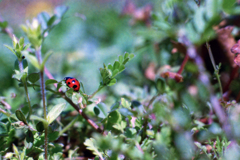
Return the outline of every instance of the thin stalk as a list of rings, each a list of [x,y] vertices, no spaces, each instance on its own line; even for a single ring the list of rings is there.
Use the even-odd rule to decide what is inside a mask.
[[[28,91],[26,80],[25,78],[22,82],[23,82],[24,88],[26,94],[28,106],[29,108],[29,113],[27,119],[29,120],[32,113],[31,102],[30,101],[30,97]],[[21,73],[25,72],[24,71],[23,65],[23,61],[21,60],[17,61],[19,62],[19,68]]]
[[[46,102],[45,89],[44,74],[44,69],[41,69],[40,72],[40,82],[41,92],[43,104],[44,114],[44,119],[47,120],[47,113]],[[45,156],[45,160],[47,160],[48,154],[48,126],[44,126],[45,132],[44,147]],[[37,48],[36,49],[36,53],[35,53],[39,63],[40,66],[42,63],[41,50],[41,46]]]
[[[59,137],[61,135],[68,130],[70,129],[68,128],[71,128],[75,123],[78,119],[78,117],[75,118],[65,127],[59,132]]]
[[[211,49],[211,48],[208,42],[206,42],[206,44],[209,54],[211,60],[214,70],[215,75],[217,79],[219,85],[221,96],[222,102],[223,100],[223,91],[221,83],[219,74],[219,70],[216,66],[215,63]]]
[[[89,98],[93,98],[100,90],[104,88],[104,86],[100,87],[99,86],[98,90],[96,90],[93,94],[89,96]]]

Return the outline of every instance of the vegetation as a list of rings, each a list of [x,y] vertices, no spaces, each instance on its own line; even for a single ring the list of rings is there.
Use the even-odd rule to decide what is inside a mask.
[[[137,3],[127,0],[124,4],[119,2],[101,2],[83,1],[79,2],[67,1],[66,5],[56,6],[53,13],[41,12],[35,17],[29,19],[25,24],[17,24],[19,28],[14,27],[14,23],[7,19],[0,21],[1,36],[0,43],[6,48],[2,48],[0,70],[2,74],[0,105],[0,159],[14,159],[18,160],[49,159],[108,159],[112,160],[119,159],[175,160],[182,159],[223,159],[230,160],[240,159],[239,139],[240,135],[240,107],[239,103],[240,95],[239,66],[240,41],[236,42],[239,37],[240,2],[233,0],[154,0],[150,3]],[[64,78],[70,76],[78,79],[80,83],[80,90],[76,92],[65,83]]]

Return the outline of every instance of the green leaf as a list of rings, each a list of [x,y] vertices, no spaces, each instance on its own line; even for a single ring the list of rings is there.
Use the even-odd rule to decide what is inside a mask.
[[[13,144],[12,143],[13,150],[16,156],[19,157],[19,153],[17,147]]]
[[[113,71],[117,69],[119,69],[120,63],[117,61],[116,60],[113,66]]]
[[[8,117],[12,116],[11,115],[11,114],[0,108],[0,113],[2,113]]]
[[[108,70],[109,68],[112,72],[113,68],[113,67],[110,63],[108,66]]]
[[[132,53],[129,55],[129,60],[133,59],[135,55]]]
[[[57,85],[57,91],[64,85],[62,83],[64,82],[60,81]]]
[[[19,40],[19,44],[21,48],[22,47],[23,49],[24,43],[24,38],[22,36]]]
[[[160,77],[157,79],[156,85],[156,89],[157,87],[158,92],[162,94],[165,93],[166,89],[166,83],[164,78]]]
[[[124,60],[126,60],[128,58],[129,54],[129,53],[126,52],[124,56]]]
[[[54,83],[58,83],[58,81],[54,79],[48,79],[47,81],[46,79],[45,85],[54,84]]]
[[[113,79],[109,82],[108,86],[110,86],[114,85],[117,81],[115,78]]]
[[[125,67],[124,65],[120,65],[119,69],[119,73],[122,73],[120,72],[124,71]]]
[[[71,89],[68,89],[65,93],[67,97],[72,98],[73,92],[73,88],[69,88]]]
[[[119,72],[119,70],[117,69],[115,69],[112,74],[112,77],[115,77]]]
[[[5,125],[4,123],[0,122],[0,137],[3,136],[7,136],[8,134],[6,123]]]
[[[88,139],[86,139],[84,143],[84,144],[87,148],[87,149],[92,151],[94,155],[98,155],[97,156],[101,157],[101,159],[103,159],[102,156],[102,152],[98,150],[97,146],[96,148],[97,144],[96,146],[96,140],[92,138]]]
[[[48,27],[53,25],[56,20],[57,20],[57,16],[55,15],[53,16],[48,20],[47,25]]]
[[[21,111],[22,110],[16,110],[16,112],[15,113],[17,118],[25,124],[28,125],[28,124],[25,117]]]
[[[123,60],[124,60],[122,55],[120,55],[119,58],[119,63],[122,64]]]
[[[23,47],[23,51],[27,50],[31,45],[30,43],[28,44]]]
[[[108,116],[108,121],[113,124],[115,124],[121,121],[122,119],[122,117],[119,111],[115,110],[116,111],[112,111]]]
[[[27,52],[26,51],[24,55],[26,56],[26,57],[35,68],[40,70],[40,66],[36,57],[32,55]]]
[[[47,117],[48,124],[51,124],[62,112],[65,108],[66,104],[64,103],[60,103],[62,104],[58,104],[53,107],[48,114]]]
[[[72,95],[72,99],[73,103],[77,104],[80,103],[81,95],[78,93],[74,92]]]
[[[32,73],[28,75],[28,80],[32,83],[36,83],[40,78],[40,77],[39,73]]]
[[[128,109],[131,110],[131,109],[130,105],[131,107],[131,103],[126,100],[127,99],[121,98],[121,104],[123,107]]]
[[[44,126],[47,127],[48,125],[48,121],[41,117],[35,116],[36,115],[31,115],[30,118],[32,120],[37,120],[43,122]]]
[[[13,55],[16,55],[18,57],[14,49],[11,47],[7,45],[3,45],[6,47],[13,53],[15,54]]]
[[[47,62],[48,58],[54,53],[52,51],[48,51],[50,52],[47,52],[43,59],[41,66],[41,70],[43,70],[46,62]]]
[[[8,22],[6,21],[2,21],[4,22],[0,22],[0,26],[3,30],[4,29],[8,26]],[[0,1],[1,3],[1,0]]]
[[[113,128],[120,130],[122,132],[124,132],[125,127],[126,129],[127,123],[124,121],[120,121],[120,123],[117,123],[113,125]]]
[[[33,134],[29,129],[26,134],[26,141],[29,143],[33,143],[34,139]]]
[[[96,115],[101,118],[106,118],[108,114],[107,115],[108,110],[107,112],[107,106],[103,103],[102,102],[98,104],[93,108],[95,115]]]
[[[57,140],[59,136],[59,132],[57,131],[53,131],[55,132],[49,133],[48,138],[49,141],[53,141]]]
[[[83,92],[84,94],[85,92],[85,91],[83,83],[80,81],[80,85]]]
[[[37,131],[39,132],[43,132],[44,130],[44,126],[43,122],[38,122],[36,126]]]
[[[124,66],[129,60],[129,58],[126,58],[123,63]]]

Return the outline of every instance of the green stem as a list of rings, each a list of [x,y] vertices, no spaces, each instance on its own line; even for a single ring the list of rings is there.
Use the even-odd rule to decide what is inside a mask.
[[[26,79],[24,76],[25,79],[23,80],[22,80],[24,87],[24,88],[26,95],[29,109],[29,113],[27,119],[29,120],[32,113],[31,102],[30,101],[30,97],[28,92],[27,83],[26,84]],[[17,61],[19,62],[19,68],[21,73],[24,73],[23,62],[22,60]]]
[[[59,136],[60,136],[68,130],[70,129],[68,128],[71,128],[75,123],[78,119],[78,117],[75,118],[65,127],[59,132]]]
[[[41,92],[43,104],[44,114],[44,118],[47,122],[47,113],[46,102],[45,89],[44,74],[44,66],[43,69],[40,70],[40,82]],[[44,125],[45,133],[44,148],[45,156],[45,160],[47,160],[48,154],[48,126]],[[37,48],[36,49],[36,56],[38,60],[40,67],[42,63],[41,50],[41,46]]]
[[[214,70],[215,75],[217,79],[219,85],[221,96],[222,102],[223,100],[223,91],[220,79],[219,73],[219,69],[217,68],[216,67],[215,63],[211,49],[211,48],[208,42],[206,42],[206,44],[209,54],[211,60]]]
[[[93,98],[99,91],[105,87],[106,86],[101,86],[97,89],[99,90],[96,90],[93,94],[89,96],[89,98]]]

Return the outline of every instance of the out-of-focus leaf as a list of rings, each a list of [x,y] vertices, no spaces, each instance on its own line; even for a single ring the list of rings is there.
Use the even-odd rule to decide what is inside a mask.
[[[32,83],[36,83],[40,78],[40,77],[39,73],[32,73],[28,75],[28,80]]]
[[[48,125],[49,124],[51,124],[62,112],[65,108],[66,104],[64,103],[60,103],[62,104],[58,104],[53,107],[49,112],[47,116]]]
[[[21,121],[25,123],[24,124],[28,125],[28,124],[25,117],[21,111],[20,110],[16,110],[15,115],[16,113],[16,117]]]

